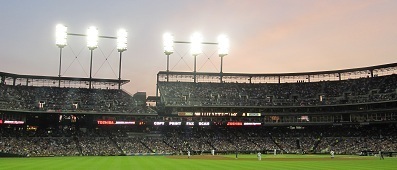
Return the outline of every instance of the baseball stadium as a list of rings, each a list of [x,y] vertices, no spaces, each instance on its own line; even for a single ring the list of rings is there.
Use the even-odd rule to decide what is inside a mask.
[[[81,170],[155,169],[162,170],[214,170],[218,169],[237,170],[311,170],[345,169],[352,170],[375,169],[388,170],[397,169],[397,65],[396,58],[397,30],[397,1],[377,0],[345,0],[341,1],[311,0],[252,0],[248,1],[218,0],[118,1],[91,0],[81,1],[10,1],[1,3],[0,54],[0,170]]]
[[[57,77],[25,75],[1,72],[1,104],[0,125],[1,129],[0,152],[4,158],[0,159],[2,169],[37,169],[41,167],[52,169],[127,169],[131,168],[144,169],[260,169],[264,168],[273,169],[371,169],[375,168],[394,169],[396,164],[397,148],[396,136],[397,106],[396,94],[397,86],[397,63],[358,68],[317,72],[288,73],[278,74],[262,74],[183,72],[160,71],[157,75],[158,96],[148,96],[144,93],[129,94],[116,86],[126,84],[129,80],[107,79],[92,79],[76,77]],[[89,88],[89,81],[98,88]],[[101,162],[93,167],[92,162]],[[156,104],[148,106],[149,101]],[[330,152],[336,153],[331,157]]]

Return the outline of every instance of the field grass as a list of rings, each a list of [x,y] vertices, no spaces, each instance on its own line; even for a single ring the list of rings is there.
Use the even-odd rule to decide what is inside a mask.
[[[193,156],[188,159],[187,156],[109,156],[87,157],[47,157],[25,158],[0,158],[0,170],[10,169],[15,170],[35,169],[33,170],[48,170],[53,169],[55,170],[70,169],[98,170],[105,169],[168,169],[176,170],[181,169],[203,169],[207,170],[214,169],[226,169],[230,170],[237,169],[315,169],[346,169],[350,170],[359,169],[359,170],[368,169],[372,170],[377,169],[397,169],[397,158],[390,158],[386,157],[383,161],[376,157],[344,156],[337,155],[333,160],[327,155],[262,155],[262,161],[258,161],[255,155],[240,155],[235,160],[235,155],[219,156],[207,156]]]

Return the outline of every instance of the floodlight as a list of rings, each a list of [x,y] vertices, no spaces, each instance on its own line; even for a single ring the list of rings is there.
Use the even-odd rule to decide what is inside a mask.
[[[196,33],[193,34],[191,38],[191,51],[192,55],[196,56],[202,53],[201,44],[202,46],[202,39],[203,39],[201,34],[196,32]]]
[[[226,35],[220,35],[218,38],[218,52],[219,56],[223,57],[224,56],[228,55],[229,51],[229,40]]]
[[[87,33],[87,47],[91,50],[93,50],[97,48],[98,46],[98,31],[96,27],[92,26],[88,28]]]
[[[174,51],[174,38],[172,34],[170,33],[165,33],[163,36],[164,54],[165,53],[167,55],[169,55],[173,53]]]
[[[123,29],[120,29],[117,33],[117,48],[119,52],[122,52],[127,50],[127,31]]]
[[[62,48],[66,46],[67,44],[67,27],[61,24],[58,24],[56,27],[56,45],[60,48]]]

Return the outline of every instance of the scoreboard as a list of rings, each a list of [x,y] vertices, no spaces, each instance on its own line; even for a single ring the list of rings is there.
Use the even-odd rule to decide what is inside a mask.
[[[263,124],[260,122],[252,122],[232,121],[217,122],[209,121],[168,121],[170,122],[164,121],[145,122],[143,123],[136,123],[133,121],[122,121],[102,120],[97,120],[97,125],[105,126],[114,125],[134,125],[139,126],[143,125],[164,126],[212,126],[210,125],[217,126],[260,126]]]
[[[248,113],[228,112],[177,112],[177,115],[180,116],[185,116],[190,117],[188,116],[195,117],[259,117],[263,115],[260,113]]]
[[[139,122],[131,121],[125,121],[127,119],[123,119],[124,121],[118,121],[116,117],[102,117],[102,119],[97,119],[96,121],[97,125],[105,126],[114,125],[139,126],[261,126],[263,122],[261,118],[263,113],[252,113],[230,112],[177,112],[177,119],[167,118],[159,118],[156,120],[139,120]],[[134,117],[129,120],[136,120]]]

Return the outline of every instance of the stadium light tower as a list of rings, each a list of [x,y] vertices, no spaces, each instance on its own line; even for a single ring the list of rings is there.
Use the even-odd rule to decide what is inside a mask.
[[[58,24],[56,27],[56,44],[60,49],[60,57],[59,68],[59,72],[58,76],[59,78],[58,87],[60,87],[61,77],[61,72],[62,54],[62,50],[66,45],[67,47],[67,27],[61,24]]]
[[[122,53],[123,52],[127,50],[127,31],[123,29],[120,29],[117,33],[117,48],[119,53],[120,53],[119,70],[119,76],[118,81],[119,79],[118,85],[118,89],[122,88],[121,87],[121,75]]]
[[[220,35],[218,38],[218,51],[219,57],[221,57],[220,75],[220,80],[221,84],[223,82],[222,77],[223,79],[223,57],[227,55],[228,55],[229,51],[229,39],[225,36],[227,35]]]
[[[89,89],[91,89],[92,77],[92,66],[93,50],[97,48],[98,46],[98,31],[96,27],[92,26],[88,28],[87,33],[87,46],[91,52],[90,63],[90,70],[89,85]]]
[[[202,53],[202,47],[201,49],[202,43],[202,39],[203,39],[201,34],[196,32],[196,33],[193,34],[191,38],[191,52],[194,57],[194,83],[196,83],[196,57],[200,54]]]
[[[169,74],[168,76],[169,70],[169,57],[174,51],[174,38],[172,34],[170,33],[165,33],[163,36],[163,42],[164,48],[164,52],[167,57],[167,83],[169,80]]]

